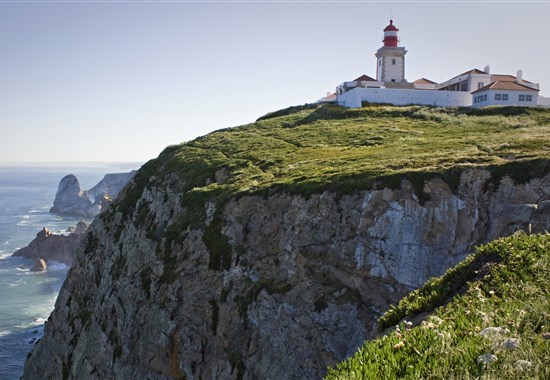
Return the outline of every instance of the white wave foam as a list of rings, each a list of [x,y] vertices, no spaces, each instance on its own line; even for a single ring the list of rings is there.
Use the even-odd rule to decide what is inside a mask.
[[[2,260],[10,257],[12,255],[9,253],[5,252],[1,250],[0,251],[0,260]]]
[[[71,267],[63,263],[55,261],[51,260],[53,261],[49,261],[48,266],[48,270],[67,270]]]
[[[38,317],[36,318],[35,318],[31,321],[29,321],[17,324],[15,327],[21,329],[33,328],[37,328],[39,330],[42,328],[47,319]]]
[[[43,325],[47,320],[48,319],[42,318],[36,318],[32,321],[31,325]]]

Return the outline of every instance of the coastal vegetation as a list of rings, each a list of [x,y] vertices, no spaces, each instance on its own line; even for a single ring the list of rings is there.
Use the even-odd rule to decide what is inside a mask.
[[[398,187],[402,178],[409,178],[422,202],[424,180],[437,176],[442,177],[448,184],[457,186],[462,169],[473,167],[486,167],[493,175],[493,181],[497,181],[505,174],[520,183],[534,177],[539,177],[550,171],[550,110],[545,109],[514,107],[497,107],[481,109],[459,108],[437,108],[422,106],[401,107],[378,105],[369,105],[360,109],[348,109],[333,105],[314,106],[308,105],[278,111],[267,115],[248,125],[220,130],[186,143],[168,147],[158,158],[144,165],[119,206],[123,213],[129,213],[151,176],[162,171],[176,174],[185,181],[185,204],[203,209],[205,199],[221,203],[235,195],[272,193],[278,190],[306,195],[327,190],[342,193],[350,193],[360,189]],[[189,219],[186,224],[193,224],[201,221]]]
[[[526,108],[454,109],[369,105],[355,111],[332,105],[311,105],[278,111],[247,125],[221,130],[182,144],[168,147],[158,158],[145,164],[108,210],[99,215],[68,276],[44,335],[27,360],[25,378],[83,378],[94,372],[98,378],[120,377],[133,373],[142,378],[322,378],[328,366],[343,360],[367,339],[387,336],[367,343],[356,356],[328,371],[329,379],[366,378],[480,378],[547,375],[548,300],[544,278],[548,278],[548,235],[516,235],[483,248],[441,279],[429,280],[425,287],[399,302],[406,294],[465,258],[474,246],[523,228],[541,232],[546,228],[548,174],[550,170],[550,110]]]
[[[349,379],[516,379],[520,378],[541,379],[550,379],[550,234],[529,235],[525,233],[518,233],[512,236],[500,239],[478,248],[475,253],[441,277],[430,280],[421,288],[411,293],[388,311],[379,319],[378,324],[382,328],[392,324],[397,324],[388,334],[364,344],[354,356],[329,370],[326,380]],[[423,321],[414,327],[411,321],[424,311]]]
[[[168,173],[180,179],[181,204],[188,212],[162,233],[156,233],[160,226],[149,226],[148,236],[154,240],[164,240],[166,248],[190,227],[205,229],[202,239],[209,250],[209,269],[220,271],[228,269],[232,259],[232,250],[221,229],[220,211],[229,199],[246,195],[267,196],[276,192],[307,196],[330,190],[342,195],[365,189],[399,188],[403,177],[410,181],[421,205],[431,197],[424,190],[425,181],[438,176],[456,192],[461,174],[466,168],[484,168],[491,173],[490,183],[496,186],[504,175],[509,175],[517,184],[545,176],[550,170],[550,110],[520,107],[490,107],[482,109],[415,106],[400,107],[383,105],[367,105],[360,109],[349,109],[329,104],[297,106],[267,114],[251,124],[220,130],[185,143],[168,147],[158,158],[145,164],[116,207],[125,217],[134,218],[139,225],[147,222],[150,211],[146,206],[133,210],[144,188],[162,184],[165,179],[157,174]],[[156,253],[166,262],[163,282],[169,283],[177,278],[176,259],[168,251]],[[214,206],[213,220],[205,224],[207,202]]]

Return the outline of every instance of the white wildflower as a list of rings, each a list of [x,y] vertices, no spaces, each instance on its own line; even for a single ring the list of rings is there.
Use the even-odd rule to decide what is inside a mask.
[[[509,338],[500,343],[500,348],[511,350],[518,348],[520,344],[520,340],[516,338]]]
[[[497,362],[497,356],[493,354],[485,354],[479,356],[476,361],[477,363],[485,366],[495,362],[496,360]]]
[[[527,360],[519,360],[515,362],[515,368],[522,370],[525,370],[531,368],[533,365],[533,363]]]
[[[493,326],[485,328],[478,334],[480,335],[487,338],[492,338],[508,334],[511,332],[506,328],[504,327],[491,327]]]

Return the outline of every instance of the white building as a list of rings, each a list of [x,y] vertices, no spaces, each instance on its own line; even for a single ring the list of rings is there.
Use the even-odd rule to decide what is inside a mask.
[[[384,83],[376,80],[364,74],[359,77],[351,81],[344,82],[338,86],[337,85],[336,91],[336,95],[340,95],[351,90],[355,88],[378,88],[383,87]]]
[[[522,70],[517,71],[517,76],[496,74],[491,74],[489,66],[485,66],[484,70],[474,69],[467,71],[439,84],[423,77],[411,83],[405,79],[405,48],[399,46],[398,29],[390,19],[390,24],[384,28],[384,44],[376,53],[376,79],[363,75],[352,81],[341,83],[336,89],[336,102],[343,106],[351,108],[360,108],[364,102],[375,103],[388,103],[396,105],[416,104],[438,106],[464,106],[482,107],[492,105],[536,106],[550,107],[550,99],[538,96],[539,85],[523,79]]]
[[[499,105],[538,106],[538,90],[526,85],[521,82],[521,78],[518,77],[517,81],[494,81],[483,87],[472,92],[473,100],[473,107],[477,108],[486,106]]]

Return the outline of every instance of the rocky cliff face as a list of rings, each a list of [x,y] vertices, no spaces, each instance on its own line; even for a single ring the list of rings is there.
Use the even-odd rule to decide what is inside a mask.
[[[133,169],[133,171],[125,173],[114,173],[106,174],[102,180],[92,188],[87,191],[88,195],[93,198],[96,199],[106,196],[115,199],[122,190],[135,175],[137,171]]]
[[[477,244],[522,228],[550,229],[550,175],[519,184],[507,177],[496,180],[485,170],[465,170],[455,191],[439,178],[425,183],[421,200],[406,179],[395,189],[366,190],[347,195],[327,192],[306,197],[275,192],[265,197],[247,195],[221,202],[207,198],[204,204],[184,204],[181,189],[185,181],[172,174],[152,176],[146,186],[131,185],[119,201],[94,221],[57,300],[56,306],[45,327],[45,334],[26,362],[24,378],[95,379],[144,378],[165,379],[314,379],[322,376],[326,368],[354,352],[374,331],[376,318],[407,292],[461,260]]]

